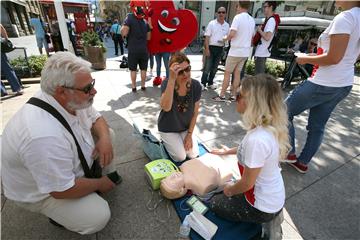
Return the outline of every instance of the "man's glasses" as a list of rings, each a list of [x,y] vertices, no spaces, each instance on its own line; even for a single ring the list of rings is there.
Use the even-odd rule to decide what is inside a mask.
[[[63,88],[70,89],[74,90],[81,91],[86,94],[89,94],[94,87],[95,83],[95,79],[93,79],[92,82],[87,85],[83,88],[82,89],[78,88],[70,87],[66,86],[62,86]]]
[[[216,13],[221,14],[226,14],[226,12],[224,11],[219,11]]]
[[[179,75],[184,75],[185,72],[190,72],[191,70],[191,65],[188,66],[188,67],[184,69],[179,71],[178,74]]]
[[[315,46],[317,46],[317,43],[311,42],[310,41],[310,45]]]

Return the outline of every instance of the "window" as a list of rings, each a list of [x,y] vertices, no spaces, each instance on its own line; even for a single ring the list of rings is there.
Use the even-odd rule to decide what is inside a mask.
[[[307,7],[306,10],[309,11],[313,12],[317,12],[317,9],[315,8]]]
[[[285,5],[284,10],[285,11],[295,11],[296,10],[296,6]]]

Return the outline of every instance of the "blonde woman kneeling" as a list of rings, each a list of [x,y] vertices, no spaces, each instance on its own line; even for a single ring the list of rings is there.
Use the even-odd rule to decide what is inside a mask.
[[[239,167],[242,175],[241,179],[231,184],[226,185],[224,189],[224,194],[220,194],[213,197],[210,204],[213,211],[219,216],[231,221],[241,221],[261,223],[267,222],[273,219],[283,208],[285,199],[285,194],[284,185],[279,164],[279,160],[284,158],[287,154],[289,146],[286,109],[283,100],[281,90],[276,80],[269,75],[262,74],[244,79],[241,89],[236,98],[237,104],[237,111],[243,115],[243,122],[247,129],[247,133],[239,146],[231,149],[226,148],[213,150],[212,153],[220,155],[231,154],[236,154],[239,162]]]

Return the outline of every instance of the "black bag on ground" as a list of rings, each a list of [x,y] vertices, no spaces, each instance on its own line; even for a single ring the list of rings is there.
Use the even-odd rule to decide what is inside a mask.
[[[3,38],[1,38],[1,52],[6,53],[13,51],[15,49],[11,41],[7,39]]]
[[[125,56],[123,56],[120,64],[120,68],[128,68],[128,58]]]

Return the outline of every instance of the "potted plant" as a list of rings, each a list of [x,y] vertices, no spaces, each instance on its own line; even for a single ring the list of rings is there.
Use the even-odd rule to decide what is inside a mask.
[[[103,43],[101,42],[99,37],[97,33],[93,31],[87,31],[83,33],[82,34],[82,38],[84,49],[85,58],[90,62],[92,63],[92,68],[96,70],[102,70],[106,68],[106,59],[105,52],[106,54],[106,49]]]

